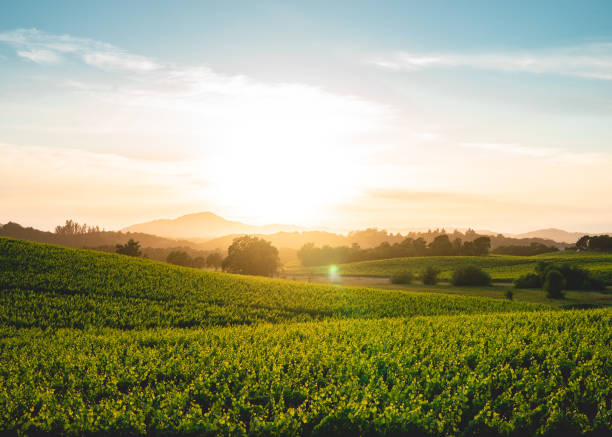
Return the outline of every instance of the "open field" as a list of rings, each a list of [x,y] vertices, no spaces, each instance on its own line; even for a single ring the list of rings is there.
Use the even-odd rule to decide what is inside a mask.
[[[1,238],[0,247],[0,433],[11,435],[330,435],[546,435],[573,434],[608,435],[612,429],[612,350],[612,309],[562,311],[543,304],[444,294],[305,283],[223,274],[183,268],[147,260]]]
[[[580,306],[612,306],[612,291],[609,286],[606,291],[564,291],[564,299],[551,299],[546,296],[546,292],[540,289],[515,289],[510,283],[496,282],[489,286],[454,286],[447,282],[442,281],[435,285],[425,285],[416,281],[410,284],[391,284],[388,277],[372,277],[346,276],[332,279],[328,276],[295,276],[296,279],[313,283],[333,284],[351,287],[367,287],[379,289],[402,290],[423,293],[443,293],[443,294],[504,299],[506,290],[512,290],[514,294],[513,299],[517,301],[539,303],[548,305],[552,307],[569,308]]]
[[[525,257],[521,256],[497,255],[490,255],[482,257],[460,256],[413,257],[378,260],[341,264],[337,265],[339,276],[387,277],[406,271],[411,271],[418,275],[423,268],[433,266],[441,270],[440,278],[448,280],[455,268],[466,265],[476,265],[490,273],[494,281],[511,281],[526,273],[533,272],[538,261],[545,261],[559,263],[565,263],[588,269],[594,272],[595,276],[602,278],[608,284],[612,284],[612,254],[606,253],[579,253],[568,251],[564,251]],[[329,266],[320,266],[316,267],[289,267],[286,273],[288,277],[315,275],[319,276],[328,275]]]

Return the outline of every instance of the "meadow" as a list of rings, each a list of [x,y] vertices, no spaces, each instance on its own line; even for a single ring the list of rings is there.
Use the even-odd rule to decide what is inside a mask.
[[[612,254],[606,253],[561,251],[532,256],[490,255],[486,256],[437,256],[397,258],[349,263],[337,265],[337,273],[342,276],[383,277],[389,277],[394,274],[406,271],[412,271],[418,276],[421,270],[429,266],[437,267],[440,271],[440,279],[447,280],[451,277],[453,270],[459,267],[467,265],[475,265],[490,273],[494,281],[500,281],[509,282],[524,274],[533,272],[538,261],[565,263],[587,269],[592,271],[596,277],[603,279],[608,284],[612,284]],[[293,266],[286,271],[287,276],[327,275],[329,271],[329,266],[307,267]]]
[[[215,273],[168,265],[148,260],[0,238],[0,434],[7,435],[411,435],[423,436],[488,435],[609,435],[612,429],[612,310],[608,308],[587,310],[561,310],[542,304],[431,293],[316,284]]]

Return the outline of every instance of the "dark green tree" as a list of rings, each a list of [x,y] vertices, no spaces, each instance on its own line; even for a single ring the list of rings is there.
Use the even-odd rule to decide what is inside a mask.
[[[278,250],[267,241],[259,238],[245,235],[234,239],[232,244],[228,250],[228,256],[223,260],[222,265],[223,270],[228,272],[253,275],[270,276],[274,275],[278,270],[280,263],[278,254]]]
[[[429,244],[429,248],[432,255],[445,256],[451,255],[453,251],[453,246],[447,234],[443,234],[438,236]]]
[[[141,255],[140,247],[140,243],[132,239],[129,239],[128,242],[123,245],[119,244],[116,245],[116,253],[130,256],[137,257]]]
[[[173,251],[168,254],[166,261],[169,263],[182,266],[188,267],[192,266],[193,262],[192,258],[187,252],[178,250],[180,251]]]
[[[548,297],[555,299],[560,299],[564,297],[562,291],[565,285],[565,280],[562,273],[555,269],[551,269],[547,271],[543,287],[546,292]]]

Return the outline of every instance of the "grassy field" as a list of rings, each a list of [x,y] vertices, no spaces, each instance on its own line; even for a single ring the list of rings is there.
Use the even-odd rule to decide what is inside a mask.
[[[561,310],[538,304],[477,297],[304,283],[204,272],[146,260],[0,238],[0,435],[417,435],[421,436],[490,435],[609,435],[612,430],[612,309]]]
[[[564,291],[564,299],[551,299],[546,296],[546,292],[540,289],[515,289],[510,283],[494,283],[490,286],[454,286],[447,282],[440,282],[435,285],[425,285],[419,282],[414,282],[410,284],[392,284],[386,277],[370,277],[346,276],[333,280],[328,276],[313,276],[305,279],[310,279],[311,283],[332,284],[353,287],[366,287],[378,289],[399,290],[422,293],[439,293],[452,295],[506,299],[505,292],[512,289],[514,301],[538,303],[557,308],[568,308],[592,306],[612,306],[612,290],[608,289],[603,291]]]
[[[449,257],[416,257],[388,259],[341,264],[337,266],[339,276],[388,277],[406,271],[411,271],[418,275],[423,268],[433,266],[441,270],[440,279],[449,279],[454,269],[466,265],[477,265],[491,274],[493,280],[509,282],[526,273],[533,272],[538,261],[545,261],[570,264],[591,270],[596,276],[605,280],[607,284],[612,284],[612,254],[604,253],[579,253],[566,251],[526,257],[503,255],[492,255],[481,257],[455,256]],[[319,266],[317,267],[294,267],[287,269],[286,275],[290,277],[294,276],[325,275],[329,272],[329,266]]]

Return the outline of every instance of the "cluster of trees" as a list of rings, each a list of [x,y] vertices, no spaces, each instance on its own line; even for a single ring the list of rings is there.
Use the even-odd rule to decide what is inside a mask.
[[[435,237],[428,245],[422,237],[414,239],[409,237],[398,243],[391,244],[386,241],[374,248],[362,249],[357,243],[350,246],[331,247],[329,246],[317,247],[313,243],[304,244],[297,254],[302,265],[307,267],[370,260],[420,256],[451,256],[455,255],[474,256],[483,256],[488,254],[491,246],[491,239],[485,236],[469,241],[462,242],[461,238],[457,238],[452,241],[447,234],[442,234]]]
[[[166,262],[176,265],[199,268],[207,267],[217,269],[222,268],[225,272],[265,276],[272,276],[277,273],[280,266],[278,251],[271,243],[260,238],[246,235],[234,239],[228,250],[228,256],[224,258],[219,252],[210,253],[206,258],[201,256],[193,257],[183,250],[173,250],[167,255]],[[131,238],[126,244],[116,244],[116,253],[131,256],[141,256],[140,244]]]
[[[86,224],[79,224],[78,222],[71,220],[66,220],[64,225],[59,225],[55,227],[55,234],[60,235],[66,236],[83,235],[104,232],[104,230],[102,230],[97,226],[89,226]]]
[[[201,268],[207,267],[215,269],[213,270],[218,270],[221,266],[223,259],[222,255],[218,252],[214,252],[205,257],[201,256],[191,257],[186,251],[176,250],[169,253],[165,261],[172,264],[188,267]]]
[[[518,278],[514,282],[515,288],[522,288],[526,289],[535,288],[541,288],[547,291],[549,297],[554,298],[563,298],[563,289],[576,290],[605,290],[605,283],[599,279],[594,277],[590,271],[574,266],[567,264],[557,264],[543,261],[539,261],[536,266],[535,273],[529,273]]]
[[[451,278],[451,283],[456,286],[490,286],[492,281],[491,276],[480,268],[472,265],[468,265],[459,267],[455,269]],[[432,266],[427,266],[420,272],[420,278],[425,285],[435,285],[438,281],[438,277],[440,270]],[[390,281],[393,284],[410,284],[413,279],[413,273],[410,271],[398,272],[391,276]]]
[[[594,251],[603,251],[608,252],[612,251],[612,236],[607,235],[591,236],[586,235],[579,239],[576,243],[576,249],[578,250],[585,251],[589,250]]]
[[[559,248],[555,246],[548,246],[541,243],[534,242],[527,246],[512,245],[508,246],[500,246],[494,249],[491,253],[504,255],[527,256],[531,256],[546,253],[554,252],[559,251]]]

